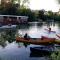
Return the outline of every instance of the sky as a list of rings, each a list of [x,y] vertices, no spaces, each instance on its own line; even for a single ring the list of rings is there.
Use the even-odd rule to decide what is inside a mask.
[[[46,11],[50,10],[54,12],[57,12],[58,11],[60,7],[56,0],[30,0],[30,2],[29,7],[33,10],[38,10],[45,9]]]

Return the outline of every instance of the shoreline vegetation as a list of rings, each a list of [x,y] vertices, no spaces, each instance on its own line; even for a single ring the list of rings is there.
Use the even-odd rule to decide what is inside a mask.
[[[6,3],[2,4],[1,2],[0,9],[0,15],[11,15],[24,16],[28,16],[29,18],[28,17],[28,22],[39,21],[37,22],[46,21],[54,21],[52,20],[56,21],[60,21],[60,10],[57,12],[52,12],[51,10],[49,11],[45,11],[44,9],[40,10],[31,10],[28,6],[27,8],[24,4],[29,2],[26,2],[29,0],[25,1],[27,0],[24,0],[24,3],[21,4],[23,5],[19,5],[17,2],[15,5],[14,1],[8,2],[10,3]]]

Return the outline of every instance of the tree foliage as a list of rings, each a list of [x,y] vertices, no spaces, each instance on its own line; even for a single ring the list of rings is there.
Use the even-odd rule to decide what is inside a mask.
[[[17,14],[17,15],[28,16],[29,17],[29,21],[31,21],[35,20],[35,13],[29,9],[24,8],[22,9],[18,9]]]
[[[58,1],[59,5],[60,4],[60,0],[55,0]]]
[[[2,14],[7,15],[15,15],[17,10],[16,6],[15,5],[10,3],[9,5],[5,5],[7,6],[3,8]]]
[[[39,20],[42,19],[43,21],[46,20],[52,19],[56,20],[60,20],[60,15],[58,15],[58,14],[51,11],[47,11],[47,12],[47,14],[45,14],[46,11],[44,10],[39,10],[37,15],[36,12],[37,11],[32,11],[31,9],[27,8],[25,4],[30,2],[29,1],[29,0],[11,0],[11,2],[5,4],[5,7],[2,3],[2,5],[0,5],[0,14],[9,15],[15,15],[28,16],[29,17],[29,21],[38,21],[39,18]],[[15,1],[16,1],[19,3],[15,3]],[[59,0],[59,1],[60,1],[60,0]]]

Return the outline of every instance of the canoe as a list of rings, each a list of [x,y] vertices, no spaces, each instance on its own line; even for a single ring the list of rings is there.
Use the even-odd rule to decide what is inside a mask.
[[[42,38],[44,39],[38,38],[29,38],[27,39],[19,37],[16,37],[16,41],[19,42],[27,43],[40,45],[42,44],[43,45],[50,44],[55,42],[55,38]]]

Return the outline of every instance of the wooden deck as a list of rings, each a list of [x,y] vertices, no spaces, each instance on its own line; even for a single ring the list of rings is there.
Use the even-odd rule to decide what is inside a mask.
[[[16,40],[18,42],[28,43],[32,44],[43,45],[54,43],[58,44],[59,42],[60,44],[60,42],[56,40],[53,38],[46,38],[42,40],[41,38],[35,38],[37,39],[32,38],[28,39],[17,37]]]

